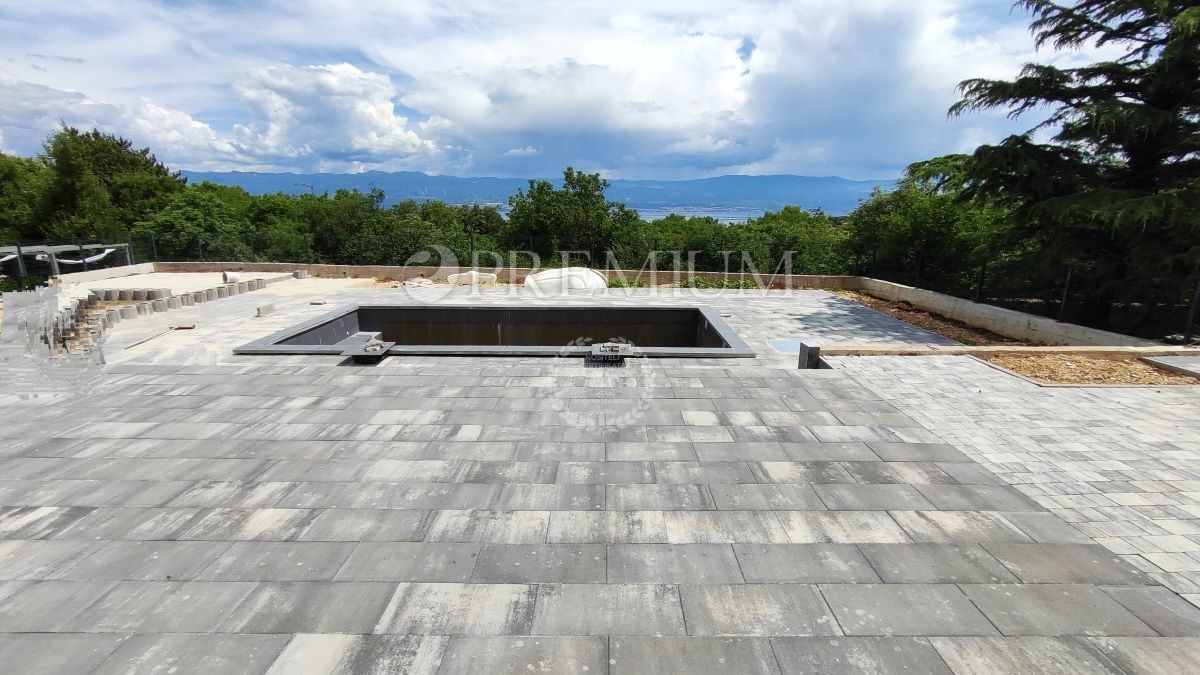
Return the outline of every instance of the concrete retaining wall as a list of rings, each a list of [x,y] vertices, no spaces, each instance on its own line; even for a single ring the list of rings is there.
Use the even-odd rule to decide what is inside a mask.
[[[199,262],[156,262],[155,270],[161,272],[214,272],[235,271],[258,272],[291,272],[303,269],[313,276],[332,278],[389,278],[400,281],[421,277],[443,282],[451,274],[470,271],[467,267],[398,266],[340,265],[287,263]],[[851,276],[759,274],[757,280],[773,286],[797,289],[856,288],[860,278]],[[622,277],[629,280],[640,279],[655,285],[677,282],[687,277],[687,273],[680,271],[597,270],[607,274],[610,279]],[[521,283],[526,276],[540,270],[528,268],[489,268],[481,265],[480,271],[496,273],[500,282]],[[722,279],[755,281],[755,275],[739,273],[693,272],[693,276],[717,280]]]
[[[143,263],[129,266],[122,266],[63,274],[56,277],[63,283],[85,283],[100,280],[140,274],[148,274],[155,271],[155,263]]]
[[[1009,337],[1053,345],[1137,346],[1153,346],[1157,343],[1120,334],[1057,321],[1008,309],[983,304],[931,291],[865,277],[861,279],[857,289],[884,300],[903,301],[925,310]]]

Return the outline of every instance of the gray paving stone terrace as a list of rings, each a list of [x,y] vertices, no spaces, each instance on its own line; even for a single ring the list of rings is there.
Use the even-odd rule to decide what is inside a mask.
[[[26,398],[0,393],[0,661],[16,672],[476,673],[1183,672],[1200,669],[1200,612],[1156,571],[1094,542],[1039,491],[1030,490],[961,428],[944,423],[951,410],[990,422],[987,393],[911,394],[912,384],[936,379],[941,361],[913,359],[900,366],[803,371],[767,343],[777,338],[923,343],[937,338],[824,293],[675,293],[653,301],[712,305],[756,349],[758,359],[632,360],[623,368],[595,368],[567,359],[390,358],[377,366],[356,366],[336,357],[233,357],[230,348],[329,309],[310,301],[360,303],[391,300],[397,291],[347,288],[315,280],[282,283],[257,293],[117,326],[108,340],[105,378],[91,391]],[[1199,451],[1178,438],[1198,399],[1180,394],[1163,403],[1173,453]],[[489,291],[426,298],[438,302],[562,302]],[[618,291],[569,297],[575,303],[645,304],[647,292]],[[198,327],[132,346],[170,322],[187,320]],[[252,319],[255,303],[275,302],[276,314]],[[1155,460],[1112,460],[1134,474]],[[1019,407],[1023,393],[1004,394],[1003,404]]]

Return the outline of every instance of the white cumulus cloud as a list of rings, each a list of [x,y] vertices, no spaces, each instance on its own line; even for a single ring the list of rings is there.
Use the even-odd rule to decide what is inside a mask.
[[[434,155],[438,149],[433,142],[422,138],[409,125],[407,118],[397,114],[393,100],[397,93],[388,76],[363,71],[353,65],[343,64],[299,67],[283,66],[255,70],[235,85],[235,90],[252,107],[253,123],[235,125],[234,134],[238,147],[249,156],[334,170],[349,164],[400,164],[415,155]]]
[[[1026,60],[1085,62],[1112,49],[1075,54],[1035,53],[1025,16],[994,0],[612,0],[563,3],[552,0],[413,0],[373,3],[344,0],[166,3],[155,0],[42,0],[36,3],[0,3],[0,95],[0,131],[8,146],[27,152],[62,120],[103,126],[152,145],[161,158],[185,168],[239,167],[302,170],[413,169],[448,173],[551,176],[568,165],[622,177],[689,177],[728,173],[797,173],[893,177],[908,163],[1033,126],[988,113],[950,122],[945,115],[959,81],[974,76],[1011,77]]]

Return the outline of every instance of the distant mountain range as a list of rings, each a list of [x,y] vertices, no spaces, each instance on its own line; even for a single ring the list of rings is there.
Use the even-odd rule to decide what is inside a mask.
[[[836,177],[813,177],[789,175],[769,175],[761,176],[728,175],[718,177],[679,181],[653,180],[612,180],[607,197],[635,209],[730,210],[777,210],[788,204],[810,209],[818,208],[835,215],[848,213],[877,187],[890,188],[895,184],[890,180],[854,181]],[[475,203],[506,204],[509,196],[527,187],[527,180],[514,178],[437,176],[416,172],[369,172],[350,174],[315,174],[183,171],[190,182],[210,181],[218,184],[237,185],[254,194],[279,192],[297,194],[311,190],[318,193],[344,188],[366,190],[376,186],[385,192],[388,203],[409,199],[435,199],[456,204]]]

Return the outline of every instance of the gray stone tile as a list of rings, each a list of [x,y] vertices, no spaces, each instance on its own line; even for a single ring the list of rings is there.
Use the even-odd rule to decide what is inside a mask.
[[[950,675],[950,671],[937,653],[925,640],[905,637],[794,637],[790,638],[773,638],[771,642],[782,672],[786,675],[808,673],[856,673],[886,675],[897,675],[917,673]]]
[[[1056,514],[1045,512],[1005,512],[1000,515],[1038,543],[1069,544],[1089,544],[1093,543],[1092,539],[1081,533],[1077,529],[1065,522]]]
[[[542,511],[561,510],[603,510],[605,506],[605,486],[598,484],[505,484],[491,507],[497,510],[538,510]]]
[[[777,512],[767,511],[674,511],[662,513],[665,524],[665,541],[674,544],[765,543],[791,543],[788,530],[779,519]]]
[[[41,539],[54,537],[58,533],[65,530],[92,513],[93,509],[85,507],[14,507],[10,508],[0,508],[0,539]]]
[[[528,635],[538,593],[537,587],[515,584],[405,583],[401,583],[397,589],[373,632],[380,633],[435,635]],[[545,631],[534,631],[539,634],[550,634]]]
[[[88,480],[79,482],[84,484],[83,489],[75,491],[63,498],[60,504],[67,506],[161,506],[171,501],[194,484],[190,481],[184,480],[175,481],[161,480]]]
[[[860,585],[821,585],[820,589],[845,634],[866,636],[983,635],[994,635],[998,632],[988,620],[955,585],[923,585],[919,584],[887,585],[864,584]]]
[[[365,542],[357,545],[336,574],[336,581],[464,582],[469,580],[482,546],[475,543],[453,543]]]
[[[1096,545],[1021,544],[987,543],[985,548],[1025,583],[1078,583],[1124,585],[1142,585],[1154,583],[1149,577],[1102,546]]]
[[[1093,637],[1086,640],[1128,675],[1151,675],[1195,672],[1200,665],[1200,639],[1192,638],[1148,637]]]
[[[561,536],[573,544],[634,541],[738,544],[736,553],[759,547],[777,569],[755,571],[754,555],[738,561],[748,580],[875,582],[864,558],[813,554],[795,542],[1090,543],[1082,533],[1095,535],[1147,571],[1155,560],[1172,572],[1154,572],[1156,580],[1185,592],[1199,589],[1190,541],[1200,530],[1190,512],[1197,427],[1184,413],[1200,401],[1191,390],[1034,389],[966,357],[834,359],[840,370],[797,372],[792,361],[765,348],[766,338],[801,323],[829,339],[926,342],[930,336],[856,306],[853,322],[830,318],[826,292],[730,298],[709,292],[703,300],[725,311],[761,355],[753,360],[637,362],[618,373],[528,357],[499,363],[450,357],[392,360],[377,368],[345,368],[336,357],[231,358],[226,350],[261,331],[221,307],[202,306],[201,336],[222,353],[219,364],[200,364],[183,349],[112,350],[115,389],[100,396],[0,404],[0,420],[14,421],[0,435],[39,436],[3,444],[0,489],[0,539],[77,543],[111,539],[212,544],[217,550],[233,541],[410,541],[425,535],[431,510],[555,512],[536,546]],[[279,659],[276,670],[309,662],[315,670],[435,670],[444,638],[295,637],[297,660]],[[795,499],[813,485],[852,484],[934,488],[945,511],[821,511],[815,503]],[[1180,623],[1167,597],[1144,585],[1125,594],[1126,602],[1154,628]],[[58,576],[74,555],[66,548],[44,547],[7,560],[28,576]],[[0,582],[0,605],[18,607],[26,624],[52,624],[16,598],[36,584]],[[79,612],[94,599],[43,590],[37,601]],[[568,429],[565,413],[594,411],[606,427]],[[161,554],[142,563],[166,574],[188,565],[182,557]],[[643,302],[643,292],[624,291],[614,297],[579,297],[569,303]],[[633,403],[646,410],[627,430],[612,426],[612,418]],[[925,570],[937,579],[958,578],[960,561],[938,561]],[[431,549],[409,552],[408,569],[436,570]],[[488,524],[482,542],[511,535],[513,522]],[[574,514],[607,508],[637,514],[578,519]],[[122,344],[149,330],[128,325],[112,335]],[[453,302],[502,302],[501,294],[485,291]],[[700,513],[719,507],[737,506],[716,516],[665,516],[663,512]],[[137,562],[90,562],[99,575]],[[359,300],[384,298],[385,290],[345,290]],[[447,516],[442,526],[460,536],[467,526]],[[14,541],[0,549],[17,555],[28,542]],[[1033,510],[1018,490],[1055,512]],[[292,323],[285,302],[277,328]],[[309,317],[321,311],[295,299]],[[653,386],[659,370],[671,386]],[[256,618],[275,618],[266,603]],[[169,500],[173,508],[142,508]],[[716,648],[716,637],[695,641]],[[665,582],[688,582],[672,572]]]
[[[538,635],[685,635],[683,615],[677,587],[669,585],[633,584],[624,585],[610,584],[605,585],[595,584],[571,585],[546,584],[539,587],[531,634]]]
[[[717,508],[707,486],[682,484],[661,485],[657,484],[636,484],[632,485],[606,485],[606,509],[614,511],[626,511],[709,510]]]
[[[560,462],[557,475],[557,482],[568,484],[652,483],[656,482],[654,465],[649,462],[565,462]]]
[[[929,462],[903,462],[860,461],[842,463],[843,468],[858,482],[871,485],[886,484],[954,484],[959,483],[935,463]]]
[[[492,503],[501,491],[501,485],[495,484],[417,484],[386,484],[378,486],[378,498],[370,491],[365,492],[377,503],[364,503],[356,501],[340,506],[368,506],[376,508],[413,509],[466,509],[479,508],[483,505]],[[350,483],[350,487],[356,491],[364,491],[365,485]]]
[[[653,465],[657,483],[662,484],[711,484],[734,483],[756,483],[757,479],[751,470],[749,463],[742,461],[731,461],[727,462],[658,462]]]
[[[824,425],[809,427],[816,440],[824,442],[874,442],[879,441],[900,440],[900,435],[888,427],[863,425],[845,426]],[[830,399],[838,399],[838,392],[819,392]]]
[[[292,482],[247,481],[201,481],[181,492],[166,504],[174,507],[223,508],[263,508],[273,506],[288,492],[296,486]],[[162,504],[143,504],[149,506],[157,506]]]
[[[805,635],[840,635],[838,627],[815,586],[803,584],[744,584],[740,585],[693,585],[681,586],[680,591],[689,635],[747,635],[770,636]]]
[[[0,583],[0,599],[3,603],[3,610],[0,614],[0,632],[51,632],[58,631],[84,609],[109,592],[117,583],[108,581],[55,581],[17,581]]]
[[[695,444],[695,453],[700,461],[786,461],[790,459],[779,443],[772,441],[763,441],[757,442],[743,441],[739,442],[711,443],[703,442]]]
[[[376,509],[324,509],[317,513],[295,536],[296,541],[356,542],[361,541],[419,541],[423,539],[432,517],[432,512],[420,510]]]
[[[232,612],[221,624],[219,631],[233,633],[368,633],[372,631],[395,590],[395,584],[356,582],[314,583],[302,582],[260,583]]]
[[[1171,637],[1200,637],[1200,608],[1185,600],[1166,588],[1154,586],[1152,587],[1105,587],[1105,592],[1161,635]]]
[[[544,543],[551,513],[546,511],[443,510],[435,514],[426,535],[426,542],[472,542],[513,544]]]
[[[550,513],[550,522],[546,539],[547,543],[667,543],[667,525],[662,511],[607,511],[601,512],[555,511]]]
[[[1019,580],[982,547],[977,545],[920,544],[862,544],[859,548],[882,578],[885,583],[914,583],[937,584],[973,583],[1015,583]]]
[[[1096,586],[1081,585],[963,585],[962,590],[1000,631],[1007,636],[1039,635],[1046,636],[1081,635],[1148,636],[1156,633]]]
[[[9,540],[0,542],[0,580],[62,578],[66,570],[91,557],[103,546],[96,542],[65,540],[61,541],[45,540]]]
[[[904,543],[911,540],[888,513],[869,511],[833,511],[825,512],[803,511],[775,511],[787,534],[787,541],[791,543]]]
[[[610,442],[605,444],[606,450],[604,459],[611,461],[697,461],[699,458],[692,442]]]
[[[606,673],[609,668],[609,646],[607,637],[595,636],[571,636],[551,637],[547,636],[513,637],[502,636],[490,637],[456,636],[451,638],[442,659],[439,675],[473,675],[479,673],[502,675],[524,675],[531,672],[564,673]]]
[[[513,459],[519,461],[605,461],[605,443],[595,443],[579,442],[575,443],[555,442],[531,442],[524,441],[516,443],[516,450]]]
[[[935,637],[930,639],[937,651],[954,672],[964,675],[1022,674],[1029,673],[1122,673],[1110,661],[1086,644],[1069,638],[1031,637]]]
[[[607,583],[676,583],[682,581],[691,584],[722,583],[741,583],[743,579],[737,560],[730,545],[718,544],[617,544],[608,546]]]
[[[169,673],[173,675],[202,675],[210,673],[264,673],[287,643],[288,637],[280,635],[199,635],[186,634],[154,635],[134,635],[124,642],[94,671],[104,675],[121,675]]]
[[[96,509],[54,535],[54,539],[91,539],[160,540],[173,539],[204,517],[209,512],[199,509],[113,507]]]
[[[611,637],[609,672],[615,675],[628,674],[651,674],[672,675],[676,673],[727,673],[731,675],[776,674],[780,672],[769,642],[766,638],[740,637],[628,637]]]
[[[811,487],[804,485],[780,484],[770,485],[748,484],[719,484],[708,486],[717,508],[724,510],[824,510],[825,506]]]
[[[836,483],[845,484],[854,483],[854,480],[840,463],[832,462],[801,462],[779,461],[750,462],[751,469],[760,483]]]
[[[1044,510],[1040,505],[1013,488],[1005,486],[971,485],[917,485],[917,489],[940,509],[949,510],[972,511],[1040,511]]]
[[[860,511],[881,510],[921,510],[935,508],[911,485],[850,485],[818,485],[814,488],[824,505],[831,510],[856,510]]]
[[[300,634],[294,636],[268,670],[271,675],[289,675],[300,673],[307,675],[346,675],[400,673],[407,675],[436,675],[449,639],[447,636],[397,635]]]
[[[867,446],[882,459],[889,462],[920,461],[955,462],[970,462],[970,458],[950,445],[942,443],[911,443],[880,441],[868,441]]]
[[[470,483],[554,483],[558,467],[558,462],[498,462],[464,461],[461,470],[455,478],[457,482]]]
[[[856,546],[847,544],[734,544],[734,549],[746,581],[750,583],[875,583],[881,580],[869,563]]]
[[[606,583],[605,565],[606,555],[605,545],[596,544],[538,544],[534,545],[486,545],[481,549],[470,580],[477,583]]]
[[[1005,481],[998,475],[973,462],[941,462],[936,465],[938,469],[950,475],[957,483],[967,485],[1006,485]]]
[[[0,634],[0,662],[25,675],[57,675],[61,673],[80,673],[91,672],[130,636],[124,635],[27,633],[29,634]]]
[[[123,541],[110,541],[102,547],[92,550],[89,555],[70,567],[57,573],[55,577],[67,579],[188,581],[194,579],[228,549],[230,544],[226,542]]]
[[[818,461],[874,462],[879,462],[880,458],[863,443],[784,442],[780,444],[790,460],[799,462]]]
[[[215,509],[207,512],[185,531],[177,535],[180,540],[235,540],[282,541],[293,539],[315,517],[316,512],[310,510],[265,508],[245,510],[237,509]]]
[[[969,544],[983,542],[1007,542],[1030,543],[1031,538],[999,514],[988,512],[968,511],[894,511],[890,514],[897,524],[916,542],[937,543],[960,543]]]
[[[348,558],[355,545],[344,542],[234,542],[196,578],[206,581],[329,581]]]
[[[249,582],[206,582],[120,581],[106,594],[62,625],[64,630],[76,632],[133,632],[137,633],[160,632],[198,633],[215,632],[220,624],[257,585]]]

